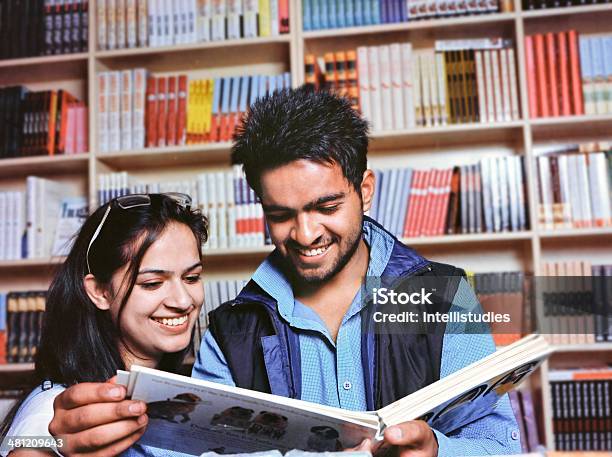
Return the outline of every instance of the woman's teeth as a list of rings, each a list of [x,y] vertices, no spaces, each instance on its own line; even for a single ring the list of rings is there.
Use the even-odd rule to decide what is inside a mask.
[[[188,317],[187,315],[177,318],[153,318],[155,321],[167,326],[176,326],[184,324],[187,321]]]

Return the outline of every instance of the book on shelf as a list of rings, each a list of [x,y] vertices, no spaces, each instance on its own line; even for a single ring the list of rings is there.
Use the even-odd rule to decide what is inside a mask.
[[[59,209],[59,215],[54,237],[53,246],[51,252],[51,256],[67,256],[71,248],[77,233],[88,216],[88,205],[86,197],[81,196],[79,197],[67,197],[62,199]]]
[[[530,118],[582,115],[612,114],[612,88],[608,82],[612,75],[612,35],[593,35],[578,33],[573,29],[565,31],[544,33],[525,36],[525,49]]]
[[[7,59],[86,52],[88,48],[88,0],[3,0],[0,4],[0,59]]]
[[[0,158],[6,158],[41,155],[66,155],[86,152],[88,148],[87,107],[75,97],[65,90],[29,91],[25,86],[13,86],[0,89],[0,118],[4,121],[0,131]]]
[[[325,2],[319,2],[319,0],[302,0],[302,18],[304,31],[310,31],[326,29],[336,29],[348,27],[398,23],[427,19],[440,19],[468,15],[513,11],[513,4],[509,1],[487,0],[461,0],[457,1],[441,0],[374,0],[370,1],[352,0],[332,0]]]
[[[0,260],[12,260],[42,258],[47,258],[52,255],[52,250],[58,222],[60,205],[64,198],[73,195],[73,191],[67,184],[40,177],[28,176],[26,180],[25,191],[8,191],[0,192]]]
[[[538,317],[539,328],[552,344],[592,344],[612,341],[612,265],[594,265],[586,261],[568,261],[566,262],[543,262],[541,266],[541,276],[538,281],[538,299],[541,304],[541,313]]]
[[[0,342],[5,341],[0,347],[0,363],[30,363],[34,361],[40,337],[45,306],[45,298],[46,292],[40,291],[21,291],[17,292],[0,293]]]
[[[118,383],[126,385],[128,394],[132,399],[145,401],[148,405],[149,425],[140,443],[195,454],[223,446],[225,452],[261,451],[270,449],[339,450],[359,445],[365,437],[380,442],[385,427],[420,418],[443,433],[448,433],[490,412],[501,396],[514,388],[539,366],[549,353],[549,347],[541,336],[531,335],[377,411],[356,412],[195,379],[132,365],[130,372],[118,371]],[[335,431],[331,448],[321,449],[321,430]]]
[[[480,39],[476,40],[437,40],[434,49],[413,50],[411,43],[393,43],[389,45],[361,47],[345,52],[327,53],[321,58],[309,53],[305,57],[305,82],[315,89],[329,90],[350,100],[372,124],[374,132],[477,122],[481,123],[514,121],[520,119],[515,56],[511,42],[499,39]],[[346,68],[358,68],[351,79],[347,77]]]
[[[612,166],[612,148],[608,142],[601,142],[550,148],[549,147],[535,148],[537,165],[537,184],[539,192],[538,215],[540,225],[546,230],[570,228],[609,227],[612,223],[612,207],[610,173]]]
[[[554,441],[556,449],[563,451],[612,451],[612,417],[610,403],[612,396],[612,371],[609,367],[557,370],[550,370],[549,375],[552,408]]]
[[[101,153],[152,147],[180,146],[210,142],[228,142],[247,109],[257,98],[277,90],[291,87],[291,75],[287,72],[275,75],[246,75],[208,79],[189,79],[186,74],[159,76],[148,74],[146,69],[139,68],[132,70],[101,72],[96,77],[98,88],[98,148]]]
[[[368,214],[398,237],[440,236],[445,234],[514,232],[527,230],[529,226],[526,207],[525,180],[522,156],[484,158],[477,164],[459,166],[443,169],[416,170],[411,168],[375,170],[376,180],[375,199]]]
[[[7,303],[7,298],[6,294],[0,293],[0,364],[7,364]]]
[[[276,36],[289,33],[289,0],[121,0],[97,0],[96,16],[97,20],[97,49],[102,50],[109,50],[142,47],[156,47],[245,38]]]
[[[102,174],[98,178],[98,200],[101,205],[118,196],[134,193],[180,192],[192,196],[192,206],[199,208],[209,220],[209,237],[204,249],[258,247],[268,244],[262,207],[255,193],[248,185],[240,167],[235,165],[231,171],[201,173],[188,180],[140,183],[126,172]]]

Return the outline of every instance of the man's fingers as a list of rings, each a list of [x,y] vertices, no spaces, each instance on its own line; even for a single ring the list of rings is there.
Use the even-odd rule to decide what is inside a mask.
[[[82,432],[66,436],[65,438],[66,448],[66,454],[71,455],[85,453],[88,455],[94,454],[100,450],[106,448],[122,443],[129,442],[137,433],[146,427],[148,420],[147,415],[143,415],[137,418],[122,420],[92,428]]]
[[[81,383],[70,387],[55,398],[54,405],[54,409],[70,409],[94,403],[114,402],[123,400],[126,395],[125,387],[114,384],[106,383]]]
[[[129,418],[133,418],[143,415],[146,411],[146,403],[139,401],[125,400],[117,403],[103,403],[91,404],[67,410],[61,415],[61,426],[59,423],[60,419],[57,415],[51,422],[49,429],[52,434],[69,434],[78,433],[95,427]]]
[[[384,435],[385,441],[393,445],[410,446],[418,446],[430,437],[431,430],[427,424],[423,421],[409,421],[387,428]]]

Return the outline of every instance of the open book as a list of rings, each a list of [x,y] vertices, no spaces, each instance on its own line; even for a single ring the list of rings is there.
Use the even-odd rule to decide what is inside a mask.
[[[130,372],[118,371],[118,382],[126,386],[130,397],[147,403],[149,419],[147,430],[139,443],[196,455],[209,451],[224,453],[252,452],[273,449],[284,451],[298,449],[321,452],[341,450],[359,445],[364,438],[381,440],[385,427],[416,419],[426,420],[434,428],[446,434],[489,413],[503,394],[514,388],[539,366],[551,351],[543,337],[531,335],[377,411],[356,412],[209,382],[133,365]]]

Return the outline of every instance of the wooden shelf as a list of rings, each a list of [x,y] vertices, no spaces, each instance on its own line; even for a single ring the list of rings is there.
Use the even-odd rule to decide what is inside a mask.
[[[543,239],[552,238],[567,238],[584,237],[612,236],[612,227],[603,227],[605,228],[565,229],[559,229],[551,231],[544,231],[539,233],[539,237]]]
[[[514,21],[517,18],[516,13],[495,13],[470,16],[463,16],[451,18],[418,20],[398,23],[367,26],[361,26],[310,31],[303,32],[302,36],[304,40],[308,40],[334,38],[341,36],[345,36],[375,34],[381,34],[393,32],[398,32],[414,30],[433,29],[448,27],[457,28],[465,26],[470,27],[476,25],[501,23]]]
[[[596,13],[612,13],[612,9],[609,4],[603,4],[599,5],[576,6],[554,8],[539,10],[526,10],[521,13],[521,17],[527,20],[535,18],[540,18],[583,14]]]
[[[89,154],[77,154],[73,155],[41,156],[22,157],[5,159],[0,159],[0,177],[10,177],[33,174],[42,175],[80,173],[87,173]]]
[[[587,352],[598,351],[596,352],[605,351],[612,351],[612,343],[605,342],[607,343],[580,344],[570,345],[563,345],[553,346],[555,353],[562,353],[583,352]]]
[[[370,151],[385,150],[393,148],[398,148],[432,146],[449,146],[457,143],[457,135],[461,135],[461,144],[470,143],[480,143],[494,140],[498,142],[513,143],[521,140],[521,135],[517,135],[517,130],[522,130],[525,121],[512,121],[510,122],[485,124],[485,123],[460,124],[443,126],[423,127],[404,130],[372,132],[370,136]]]
[[[65,257],[53,257],[55,258],[32,259],[6,260],[0,261],[0,269],[12,269],[35,268],[45,268],[50,267],[61,264],[65,261]]]
[[[33,371],[35,367],[33,363],[10,363],[8,364],[0,364],[0,372],[6,373],[9,372],[24,372]]]
[[[267,255],[273,251],[274,247],[273,245],[260,246],[239,248],[231,248],[209,249],[204,249],[203,254],[205,258],[217,258],[233,257],[256,256],[263,256]]]
[[[114,50],[95,51],[94,56],[99,59],[109,59],[153,55],[159,55],[173,53],[191,52],[196,51],[214,49],[220,49],[225,50],[232,48],[256,46],[258,47],[273,44],[286,43],[290,43],[291,39],[290,35],[285,34],[273,37],[244,38],[240,39],[194,43],[179,45],[162,46],[158,47],[130,48]]]
[[[488,243],[530,240],[533,236],[533,232],[528,231],[523,232],[505,233],[491,233],[469,234],[447,235],[432,237],[403,238],[402,242],[410,246],[419,246],[466,243]]]
[[[532,127],[547,126],[561,127],[569,125],[579,125],[603,122],[612,122],[612,114],[600,114],[596,115],[568,116],[529,119],[529,122]]]
[[[606,115],[570,116],[532,119],[528,121],[531,126],[533,141],[535,143],[543,141],[588,142],[598,140],[607,140],[611,138],[610,132],[612,127],[612,114],[605,114]]]
[[[126,151],[110,153],[101,153],[96,155],[96,159],[110,167],[127,170],[175,166],[200,165],[214,163],[220,163],[230,166],[229,154],[232,142],[221,142],[219,143],[210,143],[195,145],[158,148],[148,148],[140,150]]]
[[[41,83],[49,88],[57,88],[57,82],[78,81],[83,85],[87,79],[88,55],[89,54],[85,53],[37,57],[6,60],[0,61],[0,86],[18,85],[22,84],[28,87],[32,85],[37,86],[37,90],[41,87]]]
[[[42,67],[57,64],[64,64],[72,62],[86,63],[88,58],[89,53],[73,53],[75,54],[70,54],[46,56],[41,56],[21,58],[5,60],[0,60],[0,68],[10,68],[27,66],[30,67]]]

